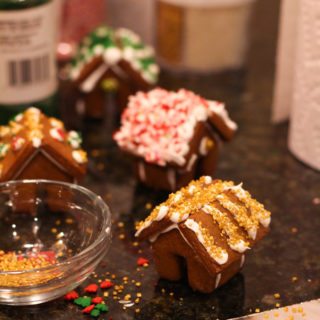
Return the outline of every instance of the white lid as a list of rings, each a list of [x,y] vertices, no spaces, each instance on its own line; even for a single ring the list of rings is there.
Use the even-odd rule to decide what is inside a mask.
[[[193,7],[227,7],[241,5],[247,4],[252,2],[255,0],[160,0],[160,1],[171,4],[180,6]]]

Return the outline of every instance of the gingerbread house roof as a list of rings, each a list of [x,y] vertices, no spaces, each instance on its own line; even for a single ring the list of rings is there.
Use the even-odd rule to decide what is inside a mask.
[[[148,217],[137,226],[136,236],[141,240],[147,238],[153,243],[162,234],[174,229],[178,230],[184,240],[189,244],[206,267],[213,275],[221,266],[225,266],[239,258],[268,232],[271,219],[270,212],[264,209],[263,205],[251,197],[250,193],[243,189],[241,184],[237,185],[230,181],[213,180],[210,176],[205,176],[196,181],[193,181],[186,187],[177,192],[170,195],[167,201],[156,207]]]
[[[48,118],[37,108],[31,107],[22,113],[18,114],[11,120],[7,126],[0,126],[0,181],[5,181],[18,178],[19,176],[36,155],[40,152],[50,161],[63,171],[77,179],[81,178],[85,174],[87,161],[86,154],[80,147],[81,143],[81,138],[80,134],[74,131],[66,131],[62,122],[55,118]]]
[[[114,134],[114,138],[120,147],[124,150],[141,157],[148,162],[164,166],[168,163],[180,166],[184,166],[188,161],[187,157],[190,156],[189,144],[193,137],[197,128],[197,124],[204,122],[208,122],[225,140],[231,140],[237,128],[237,124],[230,119],[223,103],[204,99],[190,91],[181,88],[178,92],[172,92],[157,88],[146,93],[138,92],[135,96],[131,96],[127,107],[122,114],[120,129]]]
[[[158,78],[159,68],[155,61],[153,48],[143,43],[138,35],[132,31],[124,28],[114,29],[104,26],[99,26],[83,39],[78,46],[74,57],[69,68],[69,73],[70,79],[78,83],[81,91],[90,92],[105,73],[110,67],[114,73],[122,77],[126,77],[126,68],[122,68],[123,63],[128,66],[138,74],[140,79],[150,85],[155,84]],[[83,82],[84,79],[88,79],[87,81]]]

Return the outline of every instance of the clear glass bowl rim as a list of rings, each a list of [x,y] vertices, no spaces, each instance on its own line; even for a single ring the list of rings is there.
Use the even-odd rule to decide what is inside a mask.
[[[26,275],[30,273],[46,271],[60,267],[69,265],[69,266],[77,261],[82,260],[84,256],[90,254],[90,252],[94,251],[96,247],[98,247],[100,243],[106,240],[107,236],[106,232],[104,232],[107,228],[111,228],[111,213],[109,208],[107,204],[103,201],[101,197],[88,189],[84,187],[75,184],[64,182],[52,180],[40,179],[26,179],[22,180],[13,180],[0,183],[0,190],[5,187],[9,187],[10,185],[27,184],[31,184],[58,185],[70,188],[70,189],[80,191],[91,199],[100,209],[102,213],[103,218],[101,231],[99,235],[95,241],[89,246],[82,251],[64,261],[45,267],[26,270],[18,271],[0,271],[0,275]]]

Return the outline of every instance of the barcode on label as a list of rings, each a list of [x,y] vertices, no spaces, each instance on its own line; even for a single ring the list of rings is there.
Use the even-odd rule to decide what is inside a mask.
[[[50,75],[49,72],[49,55],[44,55],[39,57],[35,57],[31,59],[24,59],[16,61],[8,61],[8,83],[11,87],[31,85],[32,84],[42,82],[48,80]]]

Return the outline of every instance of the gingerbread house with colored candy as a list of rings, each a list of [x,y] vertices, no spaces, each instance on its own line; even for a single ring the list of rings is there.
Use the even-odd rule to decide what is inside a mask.
[[[138,225],[136,235],[139,240],[149,239],[152,243],[154,261],[160,277],[173,281],[181,279],[187,268],[188,282],[193,289],[205,293],[209,293],[226,282],[240,270],[244,264],[246,252],[251,248],[268,233],[271,219],[270,212],[265,209],[263,205],[251,197],[249,193],[242,188],[242,184],[236,185],[232,182],[224,182],[220,180],[213,180],[208,176],[204,176],[197,181],[193,181],[186,187],[174,194],[170,195],[168,200],[155,208],[147,219]]]
[[[191,92],[181,88],[178,92],[170,92],[160,88],[156,88],[147,93],[139,92],[134,96],[130,97],[128,105],[122,115],[120,129],[114,134],[114,138],[121,149],[133,158],[133,170],[138,180],[152,187],[174,191],[186,185],[190,180],[203,175],[213,175],[221,141],[232,139],[237,128],[237,124],[230,119],[223,103],[215,101],[206,100]]]
[[[145,91],[150,89],[157,81],[159,71],[159,67],[155,62],[153,49],[142,42],[139,36],[130,30],[122,28],[114,29],[104,26],[100,26],[94,30],[81,41],[77,47],[75,55],[69,68],[69,77],[77,91],[79,97],[77,103],[78,108],[82,109],[84,105],[86,116],[93,118],[103,118],[106,108],[111,107],[110,104],[114,104],[120,113],[126,105],[128,100],[128,96],[139,90]]]
[[[0,126],[0,182],[11,180],[24,179],[48,179],[69,182],[75,182],[82,178],[85,174],[87,161],[86,154],[81,148],[81,135],[74,131],[66,131],[62,122],[55,118],[47,118],[39,109],[31,107],[22,113],[18,114],[11,120],[7,126]]]

